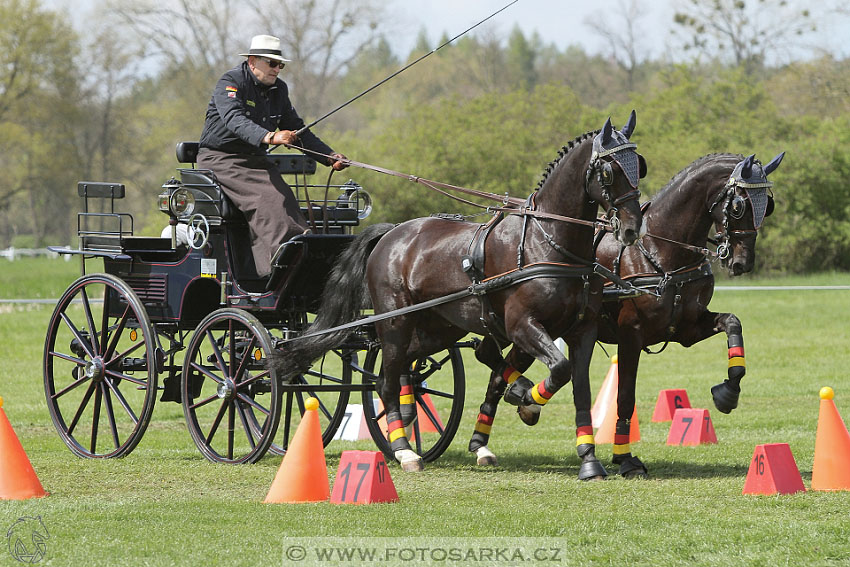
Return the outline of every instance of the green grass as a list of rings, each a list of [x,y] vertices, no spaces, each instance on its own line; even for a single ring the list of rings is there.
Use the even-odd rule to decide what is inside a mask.
[[[833,386],[838,409],[850,417],[850,380],[847,376],[850,291],[721,291],[715,292],[712,309],[734,311],[743,321],[748,367],[739,408],[727,416],[714,409],[708,389],[726,376],[726,338],[718,336],[687,349],[671,344],[663,354],[642,358],[638,387],[638,411],[642,440],[632,447],[650,469],[649,481],[627,481],[615,476],[604,482],[579,483],[570,386],[552,400],[535,428],[524,427],[508,406],[500,408],[490,443],[502,463],[497,469],[479,469],[465,449],[485,387],[485,374],[473,360],[466,361],[468,384],[464,420],[451,448],[422,474],[403,474],[396,464],[389,467],[401,501],[391,504],[346,507],[329,504],[267,505],[261,504],[281,461],[269,455],[254,466],[224,466],[205,462],[191,441],[179,405],[159,403],[141,445],[125,459],[105,461],[79,460],[62,443],[52,425],[43,397],[40,357],[51,306],[0,306],[0,394],[5,400],[4,408],[50,497],[26,501],[0,501],[0,534],[20,517],[41,516],[50,533],[44,565],[283,565],[283,546],[318,537],[395,537],[423,545],[435,537],[469,538],[470,545],[494,535],[561,549],[562,565],[845,565],[850,563],[850,493],[811,492],[782,496],[745,496],[741,493],[754,447],[760,443],[788,442],[807,487],[810,483],[821,385]],[[693,406],[709,408],[719,443],[694,447],[666,446],[669,424],[649,421],[660,388],[686,388]],[[758,284],[848,284],[850,275],[829,274],[811,278],[758,280]],[[346,443],[334,441],[326,449],[330,482],[334,478],[341,451],[351,448],[371,449],[371,442]],[[598,347],[591,370],[595,395],[611,362]],[[53,288],[41,288],[46,297],[57,296],[76,276],[76,270]],[[18,565],[0,541],[0,565]],[[611,445],[600,445],[597,452],[606,465],[610,464]],[[535,365],[528,374],[533,380],[545,377],[542,367]]]

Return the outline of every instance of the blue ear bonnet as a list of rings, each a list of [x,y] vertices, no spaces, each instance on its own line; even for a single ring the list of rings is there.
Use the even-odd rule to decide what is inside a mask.
[[[611,134],[606,142],[603,144],[603,131],[596,135],[593,141],[593,153],[598,157],[611,156],[614,161],[616,161],[626,176],[630,184],[633,188],[637,188],[639,183],[640,171],[639,159],[636,150],[636,144],[630,142],[628,138],[619,130],[612,130]]]

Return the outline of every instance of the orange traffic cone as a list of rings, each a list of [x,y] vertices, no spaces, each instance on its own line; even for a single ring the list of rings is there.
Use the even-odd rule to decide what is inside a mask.
[[[820,391],[820,405],[813,466],[811,486],[812,490],[831,491],[850,490],[850,435],[833,401],[834,393],[833,389],[829,387],[823,387]]]
[[[308,398],[305,402],[305,412],[264,501],[270,503],[315,502],[328,500],[330,496],[330,488],[322,438],[322,433],[317,410],[320,403],[314,398]]]
[[[38,478],[32,466],[3,409],[3,399],[0,397],[0,499],[15,500],[22,500],[37,497],[42,497],[47,495]]]
[[[613,403],[616,404],[619,377],[618,374],[618,356],[614,354],[611,358],[611,364],[592,408],[591,411],[592,424],[593,428],[600,428]],[[616,405],[614,405],[615,411],[616,415]]]
[[[611,359],[611,365],[591,411],[592,423],[593,427],[598,429],[594,437],[596,444],[609,443],[614,443],[617,416],[617,399],[619,378],[618,369],[618,358],[615,354]],[[630,442],[636,442],[640,440],[639,424],[635,407],[631,420],[630,431]]]

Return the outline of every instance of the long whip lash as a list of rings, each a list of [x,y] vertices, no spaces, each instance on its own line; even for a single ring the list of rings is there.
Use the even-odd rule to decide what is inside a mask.
[[[374,85],[307,125],[296,131],[295,134],[299,135],[308,129],[375,89],[392,79],[396,76],[437,51],[484,23],[497,15],[519,1],[520,0],[513,0],[508,4],[467,29],[454,37],[448,40],[428,53],[421,56]]]

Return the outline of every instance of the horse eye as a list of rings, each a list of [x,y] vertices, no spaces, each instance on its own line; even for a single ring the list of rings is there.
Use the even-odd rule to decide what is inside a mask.
[[[613,170],[610,164],[607,163],[602,166],[602,184],[606,186],[610,186],[613,182]]]
[[[729,215],[736,219],[741,219],[746,209],[746,203],[743,197],[739,196],[735,196],[730,204],[729,211]]]

